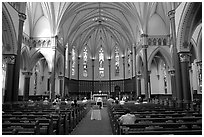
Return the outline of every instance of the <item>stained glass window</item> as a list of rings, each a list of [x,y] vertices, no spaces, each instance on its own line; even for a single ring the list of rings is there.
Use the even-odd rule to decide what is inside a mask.
[[[88,63],[88,51],[86,47],[85,47],[83,51],[83,76],[86,77],[88,76],[87,61]]]
[[[131,64],[131,53],[130,55],[131,52],[129,48],[128,47],[127,54],[127,62],[128,68],[128,72],[129,74],[131,70],[131,66],[130,68]]]
[[[119,58],[120,60],[119,55],[119,50],[117,46],[115,49],[115,76],[119,76]]]
[[[72,66],[71,64],[72,70],[71,68],[72,72],[71,74],[73,75],[71,76],[75,75],[75,70],[76,58],[75,47],[73,47],[72,52]]]
[[[102,48],[99,50],[99,74],[100,78],[104,77],[104,52]]]

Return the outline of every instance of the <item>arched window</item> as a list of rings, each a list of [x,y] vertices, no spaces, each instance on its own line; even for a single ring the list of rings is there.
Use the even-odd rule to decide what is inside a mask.
[[[153,45],[156,45],[156,41],[157,41],[154,37],[153,41]]]
[[[86,47],[85,47],[83,51],[83,76],[86,77],[88,76],[87,61],[88,63],[88,51]]]
[[[163,41],[163,45],[166,45],[166,39],[164,37]]]
[[[151,45],[152,43],[152,41],[150,37],[148,40],[148,45]]]
[[[99,74],[100,78],[104,77],[104,52],[101,46],[101,49],[99,51]]]
[[[71,74],[73,75],[71,76],[75,75],[75,70],[76,58],[75,47],[73,47],[72,50],[72,66],[71,64],[72,69],[70,70],[72,70]]]
[[[119,76],[119,58],[120,60],[119,55],[119,50],[117,46],[115,49],[115,76]]]
[[[164,85],[164,89],[166,95],[167,93],[167,77],[166,68],[166,64],[164,62],[163,67],[163,71]]]
[[[127,50],[127,61],[128,69],[128,73],[130,73],[131,67],[130,68],[131,64],[131,56],[130,58],[131,54],[130,55],[131,52],[129,48]]]
[[[161,45],[161,39],[159,37],[158,41],[158,45]]]

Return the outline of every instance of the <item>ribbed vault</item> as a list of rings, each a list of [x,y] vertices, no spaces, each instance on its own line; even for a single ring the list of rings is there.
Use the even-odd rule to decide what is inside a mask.
[[[44,27],[50,28],[50,36],[58,35],[62,41],[64,46],[68,43],[69,48],[76,46],[79,56],[84,46],[88,46],[88,47],[91,52],[91,56],[94,57],[100,47],[104,48],[107,55],[111,57],[112,52],[116,44],[124,55],[127,48],[133,49],[131,47],[136,44],[139,40],[142,33],[148,33],[148,22],[151,17],[156,14],[161,18],[167,29],[165,30],[169,30],[169,22],[167,12],[172,9],[172,5],[175,9],[179,3],[173,3],[139,2],[135,3],[125,2],[73,2],[51,2],[35,3],[31,2],[33,3],[28,3],[28,8],[27,12],[29,20],[29,28],[30,36],[32,37],[34,31],[37,26],[38,21],[47,22],[47,25]]]

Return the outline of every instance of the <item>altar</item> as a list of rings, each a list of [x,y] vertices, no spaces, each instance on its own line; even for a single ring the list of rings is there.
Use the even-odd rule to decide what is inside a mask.
[[[102,100],[103,102],[107,100],[108,96],[108,94],[93,94],[93,101],[97,101],[97,100],[99,97],[103,99]]]

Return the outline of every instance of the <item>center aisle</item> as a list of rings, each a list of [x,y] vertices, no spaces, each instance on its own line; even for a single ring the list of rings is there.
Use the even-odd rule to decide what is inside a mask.
[[[101,114],[102,120],[91,120],[91,109],[84,118],[77,126],[71,134],[72,135],[112,135],[112,132],[109,118],[107,110],[107,108],[105,107],[101,109]]]

